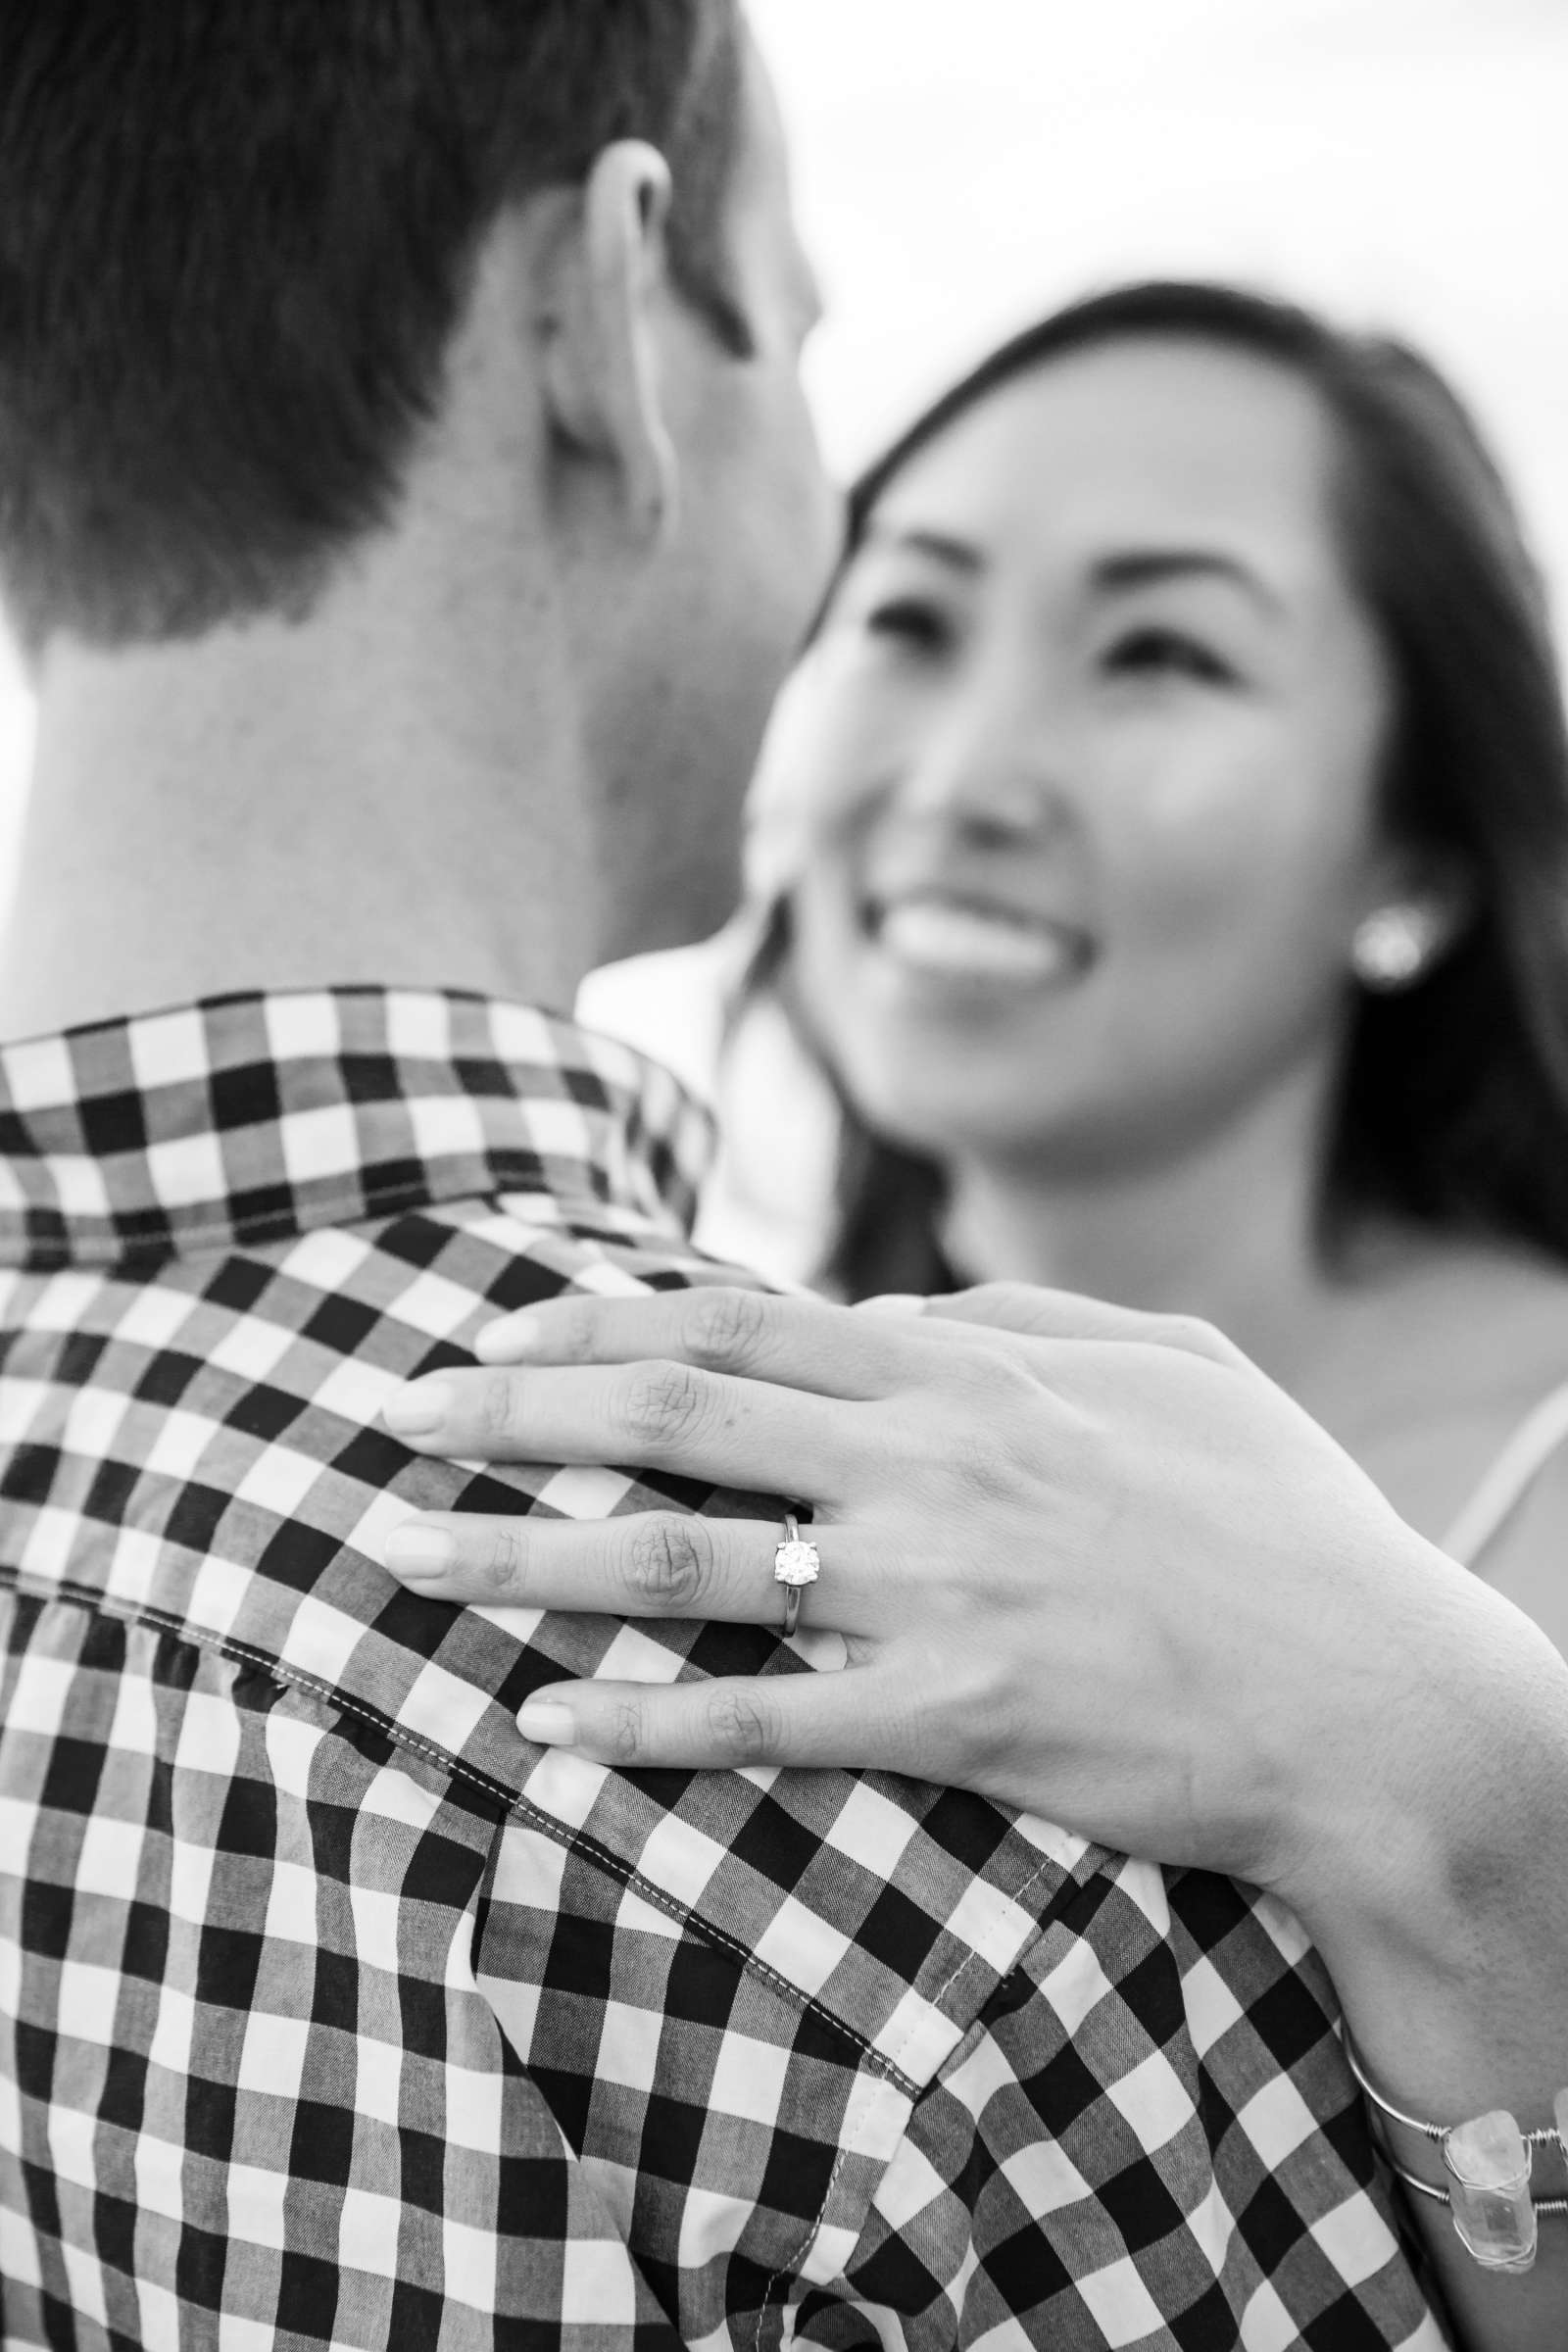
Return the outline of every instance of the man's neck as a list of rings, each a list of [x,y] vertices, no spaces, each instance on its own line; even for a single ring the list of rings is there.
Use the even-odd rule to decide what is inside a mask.
[[[559,663],[514,645],[489,663],[471,640],[444,643],[439,615],[403,612],[395,628],[356,605],[296,629],[269,621],[179,645],[108,655],[69,646],[50,654],[41,681],[37,749],[14,908],[0,947],[0,1037],[18,1038],[223,992],[358,983],[468,987],[569,1010],[578,978],[595,957],[598,923],[590,815]]]

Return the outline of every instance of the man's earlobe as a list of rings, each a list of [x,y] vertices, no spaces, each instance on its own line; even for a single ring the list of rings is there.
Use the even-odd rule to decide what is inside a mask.
[[[644,141],[617,141],[598,156],[554,245],[549,317],[544,346],[545,385],[553,424],[568,443],[614,467],[633,528],[651,538],[669,528],[675,510],[679,474],[662,408],[653,319],[658,301],[667,286],[666,227],[671,184],[664,159]]]

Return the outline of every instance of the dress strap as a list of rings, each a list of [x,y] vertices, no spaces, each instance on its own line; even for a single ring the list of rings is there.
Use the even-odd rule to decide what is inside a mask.
[[[1547,1465],[1568,1441],[1568,1385],[1566,1381],[1533,1407],[1502,1447],[1441,1541],[1441,1548],[1462,1564],[1474,1568]]]

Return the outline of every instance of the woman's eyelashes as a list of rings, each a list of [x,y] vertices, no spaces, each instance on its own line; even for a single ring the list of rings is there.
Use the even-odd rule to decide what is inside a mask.
[[[1144,621],[1122,628],[1097,653],[1089,653],[1092,665],[1111,677],[1190,680],[1215,687],[1240,685],[1243,673],[1205,635],[1172,622]],[[973,631],[973,622],[943,600],[914,590],[891,590],[869,596],[846,616],[863,641],[870,640],[903,657],[930,661],[958,654]],[[1059,646],[1055,656],[1072,667],[1075,658]]]
[[[1170,625],[1145,623],[1118,634],[1102,656],[1102,668],[1117,676],[1179,676],[1217,686],[1238,684],[1241,676],[1233,664],[1202,639]]]
[[[861,624],[866,634],[892,643],[911,652],[936,655],[951,646],[956,633],[953,618],[931,600],[905,594],[876,599],[864,610]]]

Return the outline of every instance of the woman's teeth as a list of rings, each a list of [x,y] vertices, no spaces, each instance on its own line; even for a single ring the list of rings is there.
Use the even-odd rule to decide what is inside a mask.
[[[1033,985],[1059,976],[1079,961],[1072,941],[1058,929],[1004,913],[951,902],[912,900],[892,905],[883,912],[876,936],[884,953],[909,969],[958,979]]]

